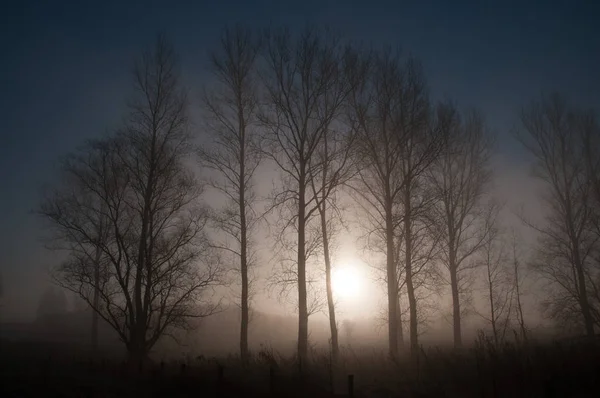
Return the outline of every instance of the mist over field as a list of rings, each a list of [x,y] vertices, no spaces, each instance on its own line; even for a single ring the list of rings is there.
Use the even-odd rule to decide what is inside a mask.
[[[592,2],[544,5],[359,2],[230,2],[216,4],[126,3],[108,1],[90,5],[28,1],[10,6],[0,18],[5,61],[1,64],[0,117],[0,182],[0,371],[2,396],[165,396],[273,397],[596,396],[600,346],[600,30],[597,23],[600,7]]]

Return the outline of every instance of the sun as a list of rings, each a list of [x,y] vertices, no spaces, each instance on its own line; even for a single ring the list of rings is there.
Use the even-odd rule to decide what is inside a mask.
[[[332,275],[332,288],[335,295],[341,298],[355,298],[360,295],[361,285],[361,280],[359,272],[355,266],[345,265],[335,268],[334,269]]]

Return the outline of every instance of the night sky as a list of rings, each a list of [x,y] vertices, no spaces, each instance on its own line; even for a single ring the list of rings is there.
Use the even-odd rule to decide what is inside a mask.
[[[424,67],[433,98],[452,98],[462,107],[474,106],[483,111],[493,131],[497,132],[499,155],[513,165],[520,165],[522,155],[509,136],[519,108],[544,92],[561,91],[575,102],[600,109],[600,3],[596,1],[514,2],[472,1],[301,1],[240,1],[201,2],[151,1],[12,1],[3,4],[0,20],[2,59],[0,64],[0,177],[2,184],[0,199],[0,267],[7,292],[24,289],[22,283],[39,283],[44,278],[41,270],[51,261],[40,240],[40,222],[30,212],[38,204],[43,183],[52,183],[57,158],[81,144],[86,138],[95,137],[116,126],[124,110],[123,105],[130,91],[130,74],[133,58],[150,45],[158,31],[165,31],[180,55],[185,82],[193,102],[197,99],[206,75],[206,50],[215,45],[223,26],[236,22],[265,27],[271,22],[299,29],[310,23],[329,26],[346,37],[366,44],[399,46],[420,59]]]

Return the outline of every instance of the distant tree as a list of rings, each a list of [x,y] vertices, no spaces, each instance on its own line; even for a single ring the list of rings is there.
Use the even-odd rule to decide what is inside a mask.
[[[320,246],[318,230],[310,225],[318,210],[315,197],[310,195],[311,179],[319,174],[322,167],[316,160],[317,153],[326,133],[332,126],[333,121],[337,118],[350,91],[350,86],[344,72],[346,63],[352,60],[347,49],[333,36],[326,32],[322,34],[316,29],[307,29],[297,37],[284,30],[272,30],[266,36],[263,78],[266,99],[260,116],[264,133],[261,138],[264,154],[276,164],[282,175],[282,183],[273,198],[273,206],[279,209],[283,231],[277,233],[281,239],[291,227],[296,236],[294,248],[289,247],[296,256],[294,261],[281,261],[283,276],[280,280],[285,283],[292,281],[296,284],[298,296],[297,302],[299,319],[298,342],[298,357],[301,364],[306,362],[308,351],[308,319],[309,315],[307,273],[307,259]]]
[[[488,235],[483,243],[480,255],[485,277],[484,282],[487,299],[489,307],[487,312],[480,313],[480,316],[490,324],[492,331],[493,341],[497,346],[505,340],[510,323],[513,310],[515,290],[516,286],[513,282],[514,277],[509,266],[505,243],[498,225],[496,225],[496,220],[491,220]]]
[[[598,120],[598,113],[593,111],[581,112],[577,122],[578,138],[582,140],[583,150],[583,154],[585,161],[586,176],[592,187],[592,195],[591,205],[593,209],[593,213],[591,219],[592,226],[596,233],[600,235],[600,146],[600,124]],[[600,261],[600,257],[597,259]]]
[[[542,198],[547,206],[544,223],[537,224],[522,216],[525,223],[539,233],[539,240],[532,266],[545,281],[548,295],[543,307],[551,317],[571,325],[581,325],[587,335],[593,335],[595,327],[600,325],[600,297],[597,293],[600,280],[600,267],[593,254],[597,250],[600,236],[596,233],[594,224],[595,210],[593,171],[595,162],[591,160],[593,150],[587,147],[593,143],[586,140],[586,134],[593,129],[588,114],[570,106],[562,96],[554,94],[533,103],[521,111],[521,126],[516,135],[534,159],[534,175],[545,183],[546,191]]]
[[[192,327],[192,320],[212,314],[217,308],[207,295],[208,289],[219,281],[219,264],[211,253],[204,229],[207,222],[207,212],[198,204],[202,189],[184,163],[190,150],[185,96],[179,86],[174,51],[163,37],[159,37],[152,52],[146,52],[136,64],[134,75],[135,94],[128,106],[129,112],[122,129],[116,134],[87,144],[78,151],[64,158],[61,165],[62,181],[42,201],[38,212],[49,222],[57,248],[67,250],[70,257],[54,270],[53,277],[61,286],[78,294],[114,329],[125,344],[132,364],[138,364],[146,358],[149,351],[162,336],[171,335],[174,329]],[[98,232],[98,222],[104,223],[106,236],[100,240]],[[100,299],[97,306],[94,299],[95,292],[99,292]],[[99,264],[99,277],[94,277]]]
[[[353,321],[349,319],[345,319],[342,323],[342,327],[346,336],[349,345],[351,344],[354,336],[354,332],[356,328],[356,323]]]
[[[524,315],[522,299],[524,295],[523,283],[526,277],[525,271],[522,266],[520,258],[522,254],[519,249],[518,236],[514,228],[511,231],[511,242],[512,281],[514,291],[515,309],[515,314],[522,340],[526,342],[528,338],[527,328]]]
[[[67,300],[64,291],[61,289],[57,289],[54,287],[48,287],[40,297],[37,312],[37,316],[38,320],[43,320],[56,315],[66,314],[67,310]]]
[[[598,112],[590,110],[582,112],[578,124],[578,128],[579,132],[582,137],[586,167],[586,174],[588,182],[592,187],[591,203],[592,213],[590,216],[590,223],[593,233],[598,237],[599,241],[594,247],[590,255],[594,264],[596,269],[600,269],[600,126],[598,118]],[[600,311],[600,270],[599,271],[595,281],[591,278],[591,292],[594,302],[593,307]],[[596,313],[596,317],[600,324],[600,314]]]
[[[490,232],[489,223],[498,209],[494,206],[488,206],[484,200],[491,177],[489,166],[489,159],[491,152],[490,138],[487,132],[483,118],[477,112],[470,112],[463,118],[452,104],[443,104],[438,107],[438,120],[445,138],[445,144],[442,153],[437,159],[430,171],[431,182],[437,199],[436,206],[432,214],[433,219],[437,220],[440,236],[440,260],[448,272],[452,296],[454,345],[459,348],[462,344],[461,319],[461,295],[469,291],[472,271],[477,265],[472,256],[484,246]]]
[[[227,236],[226,242],[218,244],[218,248],[233,255],[239,263],[239,271],[241,286],[240,305],[241,309],[240,350],[242,361],[247,362],[249,354],[248,347],[248,334],[251,280],[250,269],[254,261],[251,236],[259,220],[253,206],[257,200],[253,190],[255,172],[260,162],[261,154],[257,146],[256,118],[258,109],[258,92],[256,66],[259,50],[259,40],[253,31],[238,26],[224,31],[218,50],[211,53],[211,69],[217,81],[207,90],[204,101],[204,107],[207,121],[206,125],[209,135],[199,150],[200,162],[205,169],[216,172],[216,177],[211,179],[209,184],[226,197],[227,204],[218,210],[213,219],[215,226]]]

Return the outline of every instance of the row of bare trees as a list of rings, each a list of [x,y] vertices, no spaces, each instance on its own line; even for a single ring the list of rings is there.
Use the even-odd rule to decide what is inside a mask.
[[[522,304],[522,263],[514,234],[510,254],[500,231],[499,206],[490,193],[492,140],[482,115],[474,111],[460,112],[452,102],[432,103],[421,66],[416,60],[392,51],[365,51],[324,30],[307,29],[297,34],[281,28],[263,33],[237,26],[224,31],[217,49],[210,53],[212,79],[203,92],[200,132],[194,135],[188,120],[188,101],[180,83],[175,54],[163,37],[136,63],[133,94],[124,123],[115,133],[89,143],[62,160],[62,181],[44,199],[39,211],[53,227],[56,247],[68,251],[69,258],[56,268],[55,279],[60,285],[80,295],[119,334],[135,362],[142,361],[161,336],[172,334],[176,328],[194,326],[193,319],[210,315],[221,308],[210,287],[227,283],[226,275],[235,275],[241,313],[240,350],[242,361],[249,358],[248,329],[258,253],[257,234],[264,232],[269,221],[276,248],[271,276],[264,282],[292,300],[298,312],[298,357],[302,364],[308,359],[308,316],[326,306],[330,322],[332,357],[337,360],[339,349],[335,302],[331,279],[336,236],[349,216],[341,202],[353,198],[370,253],[384,257],[380,275],[386,286],[389,355],[396,359],[404,342],[402,320],[408,312],[410,348],[416,353],[424,309],[431,297],[448,290],[451,294],[454,341],[458,348],[462,343],[461,317],[468,303],[476,270],[483,270],[490,311],[482,316],[490,322],[497,343],[502,339],[514,319],[525,337],[526,329]],[[556,100],[524,112],[522,141],[538,160],[540,175],[550,186],[548,226],[536,226],[544,240],[535,267],[552,282],[551,311],[557,316],[580,315],[589,334],[599,322],[598,256],[600,185],[598,181],[598,129],[592,114],[567,112]],[[270,195],[260,195],[256,187],[265,170],[279,173]],[[196,176],[189,162],[197,160],[201,168],[201,177]],[[209,207],[205,202],[206,191],[219,196]],[[567,139],[574,130],[579,140]]]
[[[532,266],[545,282],[547,297],[544,303],[545,310],[552,318],[560,320],[565,325],[583,329],[587,335],[593,335],[600,326],[600,297],[599,293],[600,273],[599,242],[600,236],[598,226],[599,215],[600,137],[600,128],[595,111],[581,109],[570,104],[560,95],[555,94],[547,96],[523,109],[521,116],[522,127],[516,135],[534,159],[534,172],[545,188],[540,197],[545,206],[545,219],[540,223],[523,216],[525,223],[539,233],[539,240]]]

